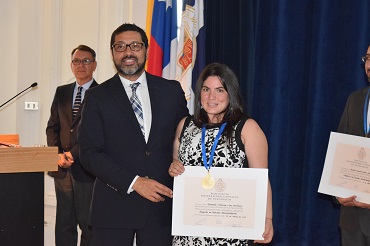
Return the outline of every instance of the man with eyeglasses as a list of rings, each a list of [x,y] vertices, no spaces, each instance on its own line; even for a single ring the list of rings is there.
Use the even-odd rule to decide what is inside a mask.
[[[55,242],[56,246],[66,246],[77,245],[78,239],[77,225],[81,230],[80,246],[91,245],[91,229],[88,225],[88,221],[93,187],[95,177],[83,168],[80,161],[77,137],[81,116],[81,109],[84,102],[84,95],[87,90],[98,85],[94,79],[93,74],[97,65],[95,51],[86,45],[80,45],[72,50],[70,67],[77,81],[66,85],[59,86],[56,90],[54,98],[51,107],[51,113],[46,130],[48,146],[57,146],[59,159],[58,162],[58,171],[47,173],[54,178],[54,180],[57,203],[55,234]]]
[[[111,52],[113,61],[118,73],[105,82],[87,92],[85,102],[79,136],[80,150],[80,157],[85,168],[90,171],[97,177],[94,189],[90,218],[93,233],[92,238],[94,246],[125,245],[132,245],[135,237],[137,246],[172,246],[171,225],[172,195],[172,187],[173,179],[168,175],[167,171],[172,159],[172,146],[177,125],[182,118],[188,115],[188,111],[184,93],[178,81],[164,79],[150,74],[145,71],[145,65],[149,49],[147,36],[141,28],[133,24],[122,24],[111,34]]]
[[[336,197],[337,201],[341,204],[341,208],[339,225],[341,230],[341,242],[343,246],[366,246],[370,245],[370,204],[363,203],[356,200],[356,196],[353,196],[345,198]],[[351,93],[347,100],[347,102],[338,128],[338,132],[365,137],[370,137],[370,109],[369,105],[370,91],[370,86]],[[364,67],[369,83],[370,81],[370,47],[369,45],[365,56],[361,58],[364,63]]]

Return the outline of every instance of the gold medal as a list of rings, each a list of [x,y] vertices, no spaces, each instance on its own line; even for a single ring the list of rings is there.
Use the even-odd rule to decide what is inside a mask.
[[[221,126],[219,130],[213,143],[209,158],[209,162],[207,159],[205,141],[206,130],[206,126],[204,125],[203,124],[202,131],[201,145],[202,147],[202,156],[204,167],[206,168],[207,172],[206,176],[202,179],[202,187],[205,189],[209,190],[213,188],[215,184],[215,179],[211,176],[209,171],[212,166],[213,159],[217,144],[225,127],[227,123],[225,121]]]
[[[202,180],[202,187],[205,189],[212,189],[214,187],[215,183],[214,179],[210,174],[208,171],[206,175]]]

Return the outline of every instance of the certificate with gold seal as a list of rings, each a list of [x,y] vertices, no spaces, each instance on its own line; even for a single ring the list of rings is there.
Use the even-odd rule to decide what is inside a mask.
[[[355,195],[357,196],[356,200],[362,202],[370,204],[370,139],[363,137],[339,133],[335,132],[331,132],[324,165],[318,192],[334,196],[345,198]]]
[[[246,239],[263,239],[262,235],[264,231],[266,210],[268,182],[268,170],[255,168],[229,168],[213,167],[210,172],[214,180],[213,188],[207,189],[201,186],[204,178],[204,167],[200,166],[185,166],[185,171],[182,175],[175,177],[173,191],[173,206],[172,235]]]

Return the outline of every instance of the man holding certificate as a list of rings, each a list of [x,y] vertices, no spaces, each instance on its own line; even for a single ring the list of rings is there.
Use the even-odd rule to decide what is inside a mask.
[[[169,175],[173,177],[183,174],[185,170],[184,166],[202,166],[204,173],[203,177],[199,183],[199,189],[222,189],[225,184],[213,176],[212,168],[255,168],[268,169],[268,144],[264,133],[256,122],[243,114],[242,98],[240,94],[239,85],[236,75],[224,64],[213,63],[207,66],[198,79],[195,91],[194,116],[183,118],[177,128],[174,144],[174,160],[169,169]],[[270,243],[273,237],[272,210],[272,194],[270,185],[267,180],[267,200],[264,232],[258,236],[264,240],[255,240],[215,237],[174,236],[173,245],[254,245],[254,243]],[[235,209],[229,213],[238,213]],[[242,187],[246,190],[251,187]],[[207,204],[211,207],[215,204]]]
[[[356,196],[350,196],[352,197],[343,198],[337,197],[338,202],[341,204],[340,220],[339,224],[341,231],[341,237],[342,245],[345,246],[353,245],[360,246],[370,245],[370,204],[360,202],[356,200]],[[365,137],[369,137],[370,127],[370,119],[369,102],[370,88],[367,87],[354,92],[349,96],[338,128],[338,132],[353,135]],[[369,45],[366,55],[361,59],[364,63],[365,72],[370,83],[370,47]]]

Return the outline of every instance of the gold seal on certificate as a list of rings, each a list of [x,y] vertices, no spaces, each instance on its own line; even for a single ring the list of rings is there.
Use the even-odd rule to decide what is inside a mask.
[[[211,189],[213,188],[215,183],[214,179],[210,174],[208,171],[206,175],[202,180],[202,187],[205,189]]]

